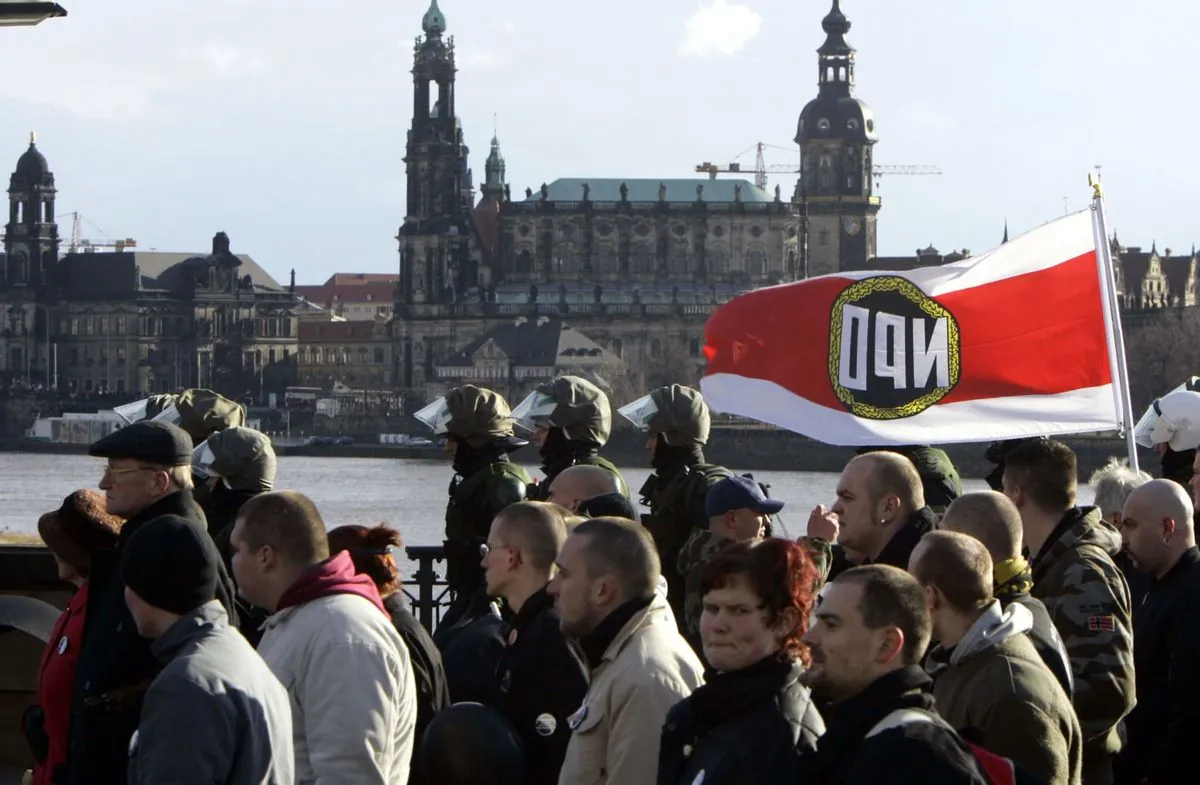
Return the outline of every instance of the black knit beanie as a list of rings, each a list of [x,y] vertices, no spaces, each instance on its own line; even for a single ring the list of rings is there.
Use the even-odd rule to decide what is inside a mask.
[[[132,535],[123,549],[121,570],[124,584],[147,603],[162,610],[181,615],[185,615],[215,598],[221,557],[208,533],[199,525],[179,516],[168,515],[153,519],[142,526]]]

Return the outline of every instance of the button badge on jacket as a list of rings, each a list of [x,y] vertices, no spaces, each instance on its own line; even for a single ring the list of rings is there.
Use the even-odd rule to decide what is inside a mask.
[[[59,655],[63,655],[66,651],[68,647],[68,639],[65,635],[61,637],[56,650]]]
[[[576,730],[581,723],[588,717],[588,705],[585,703],[573,714],[568,719],[568,726],[572,731]]]
[[[557,727],[557,720],[551,713],[543,713],[536,718],[535,723],[535,729],[539,736],[548,737],[553,735]]]

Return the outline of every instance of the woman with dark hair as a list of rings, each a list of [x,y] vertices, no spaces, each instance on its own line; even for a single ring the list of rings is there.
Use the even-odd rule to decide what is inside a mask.
[[[815,596],[816,568],[804,547],[788,540],[770,539],[728,546],[705,566],[701,579],[702,608],[700,626],[704,657],[711,667],[704,684],[670,710],[663,729],[657,785],[736,785],[797,781],[799,756],[813,750],[825,726],[801,678],[808,660],[808,650],[802,642]]]
[[[423,781],[419,769],[420,741],[428,724],[437,713],[450,704],[449,690],[441,655],[429,634],[407,609],[401,588],[402,580],[391,548],[402,546],[400,533],[382,524],[373,528],[352,525],[335,528],[328,533],[329,549],[331,556],[343,550],[349,552],[357,572],[367,575],[373,580],[396,629],[408,647],[417,691],[417,718],[409,785],[421,785]]]

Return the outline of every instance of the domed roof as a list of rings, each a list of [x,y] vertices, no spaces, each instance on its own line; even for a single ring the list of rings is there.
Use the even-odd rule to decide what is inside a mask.
[[[36,147],[36,138],[32,133],[28,150],[19,158],[16,168],[15,174],[20,176],[29,181],[40,180],[50,172],[46,159]]]
[[[427,35],[434,36],[441,35],[446,29],[446,20],[444,15],[439,8],[436,0],[431,0],[431,5],[425,14],[422,19],[422,28]]]
[[[865,102],[849,95],[837,96],[822,95],[809,102],[801,112],[795,141],[799,144],[815,140],[840,140],[862,144],[878,142],[878,137],[872,112]]]

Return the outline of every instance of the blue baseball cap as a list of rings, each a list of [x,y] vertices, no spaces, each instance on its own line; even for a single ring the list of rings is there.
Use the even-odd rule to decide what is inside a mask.
[[[743,476],[734,476],[721,480],[709,490],[706,501],[706,513],[709,518],[718,517],[732,510],[749,509],[757,513],[771,515],[778,513],[783,509],[785,502],[768,498],[758,484],[751,478]]]

